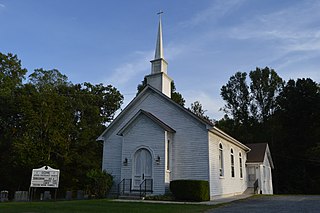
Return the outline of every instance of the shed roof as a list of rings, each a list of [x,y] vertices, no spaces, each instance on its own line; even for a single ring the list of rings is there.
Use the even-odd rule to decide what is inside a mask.
[[[251,150],[247,155],[247,162],[253,163],[256,162],[263,162],[264,160],[265,153],[267,148],[267,143],[257,143],[253,144],[246,144]]]

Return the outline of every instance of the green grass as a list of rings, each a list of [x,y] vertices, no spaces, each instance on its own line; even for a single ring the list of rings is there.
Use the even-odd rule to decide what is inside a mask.
[[[104,199],[102,200],[95,200],[73,201],[42,202],[14,202],[0,203],[0,212],[7,213],[83,213],[90,212],[88,213],[111,212],[138,213],[161,213],[159,212],[174,213],[180,212],[182,213],[203,212],[211,208],[214,208],[214,206],[200,205],[178,204],[167,204],[153,203],[131,202],[117,202],[109,200]]]

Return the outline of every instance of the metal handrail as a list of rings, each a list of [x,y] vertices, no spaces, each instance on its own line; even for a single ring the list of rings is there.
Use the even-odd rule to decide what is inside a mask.
[[[143,180],[139,187],[140,187],[140,197],[141,197],[145,196],[147,192],[151,192],[152,194],[153,190],[153,179],[147,179]],[[150,183],[150,189],[147,189],[147,184],[148,180]],[[143,186],[144,184],[144,188]]]
[[[254,183],[254,194],[258,193],[257,192],[257,188],[258,190],[259,184],[258,179],[256,179],[256,181]]]
[[[122,179],[118,185],[118,194],[120,195],[125,194],[126,191],[130,192],[131,194],[132,186],[132,179]],[[126,186],[128,185],[128,180],[129,182],[129,188],[127,191]],[[122,188],[122,192],[121,190]]]

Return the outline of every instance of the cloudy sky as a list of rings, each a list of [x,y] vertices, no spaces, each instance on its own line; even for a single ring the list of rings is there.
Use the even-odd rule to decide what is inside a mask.
[[[285,80],[308,77],[320,83],[320,0],[214,0],[103,0],[0,0],[0,52],[17,54],[23,66],[29,70],[29,75],[35,68],[57,69],[68,77],[73,83],[85,82],[111,84],[120,90],[125,97],[126,104],[135,96],[137,86],[150,71],[150,62],[153,58],[156,40],[158,17],[156,13],[160,10],[165,11],[162,17],[165,59],[169,62],[168,75],[174,79],[177,89],[187,101],[187,108],[194,101],[200,101],[211,118],[219,119],[224,115],[219,109],[225,104],[220,96],[220,89],[236,71],[248,72],[258,67],[271,67]]]

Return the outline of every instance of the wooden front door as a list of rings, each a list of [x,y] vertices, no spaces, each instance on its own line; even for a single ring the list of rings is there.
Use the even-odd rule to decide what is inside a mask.
[[[141,184],[143,180],[152,178],[152,160],[151,153],[146,149],[142,148],[135,152],[134,159],[133,180],[133,188],[135,189],[139,189],[140,185]]]

